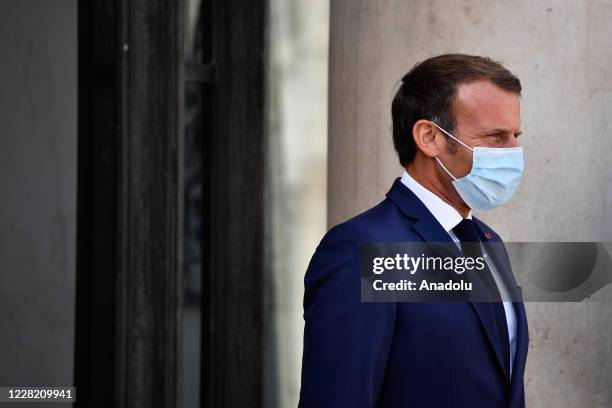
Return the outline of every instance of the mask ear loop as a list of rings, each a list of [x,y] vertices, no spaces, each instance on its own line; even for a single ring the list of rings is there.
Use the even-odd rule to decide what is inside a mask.
[[[462,142],[457,138],[442,128],[434,122],[430,121],[436,127],[445,134],[473,152],[474,151],[473,149]],[[436,154],[435,158],[440,165],[449,176],[455,181],[457,181],[457,178],[453,176],[450,172],[442,163],[439,159],[437,155]]]
[[[440,165],[451,178],[455,181],[457,180],[449,171],[442,163],[438,158],[437,154],[435,157],[435,158]]]
[[[473,152],[474,150],[474,149],[470,147],[448,132],[432,121],[429,121],[441,131],[465,147]]]

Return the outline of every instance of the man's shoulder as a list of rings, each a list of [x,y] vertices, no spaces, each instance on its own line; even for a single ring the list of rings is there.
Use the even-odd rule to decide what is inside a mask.
[[[324,239],[340,240],[354,242],[382,242],[410,240],[417,237],[412,237],[413,232],[410,227],[413,221],[404,216],[393,201],[388,198],[384,198],[380,203],[349,219],[336,225],[329,230]]]
[[[360,273],[359,263],[363,244],[375,242],[388,242],[411,241],[415,239],[409,222],[402,220],[403,216],[392,201],[386,198],[377,205],[349,219],[334,226],[326,233],[317,247],[306,272],[305,281],[305,288],[310,291],[323,287],[324,282],[336,282],[329,287],[345,288],[345,284],[359,282],[352,279]],[[307,305],[311,299],[308,295],[304,300]],[[402,229],[407,232],[397,233]]]

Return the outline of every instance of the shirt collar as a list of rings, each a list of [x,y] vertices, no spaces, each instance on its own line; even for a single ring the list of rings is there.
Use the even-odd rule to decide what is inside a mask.
[[[407,171],[404,171],[400,181],[413,192],[448,233],[450,231],[464,219],[458,211],[435,194],[416,181]],[[466,218],[471,219],[472,217],[472,213],[471,210]]]

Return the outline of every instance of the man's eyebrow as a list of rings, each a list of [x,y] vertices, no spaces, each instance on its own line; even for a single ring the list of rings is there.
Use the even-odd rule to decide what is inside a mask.
[[[497,128],[490,130],[483,133],[486,136],[491,135],[504,134],[509,133],[509,130],[507,129],[500,128]],[[514,136],[518,137],[519,136],[523,133],[521,132],[523,131],[519,130],[515,133],[514,132]]]

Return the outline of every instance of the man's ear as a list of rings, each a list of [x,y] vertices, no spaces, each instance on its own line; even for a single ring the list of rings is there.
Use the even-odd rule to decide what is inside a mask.
[[[415,122],[412,131],[413,137],[417,148],[421,153],[428,157],[432,158],[438,155],[438,147],[436,143],[436,138],[437,130],[433,124],[427,120],[422,119]]]

